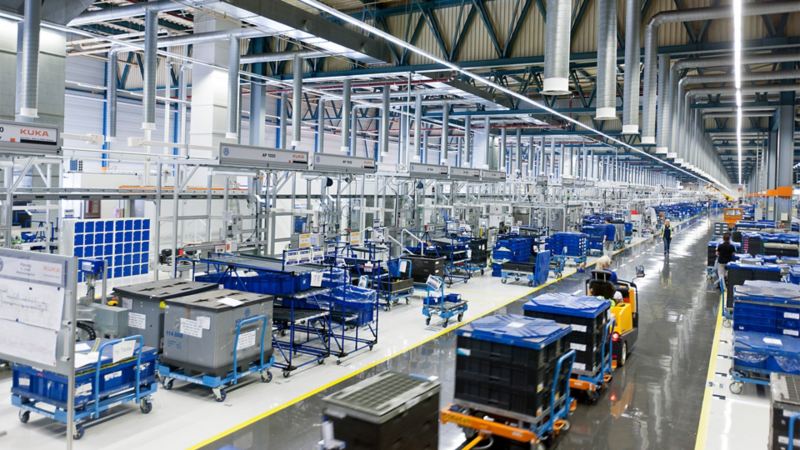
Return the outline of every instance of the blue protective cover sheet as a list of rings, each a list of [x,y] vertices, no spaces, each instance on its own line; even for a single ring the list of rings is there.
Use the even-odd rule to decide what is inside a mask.
[[[564,293],[547,293],[531,299],[522,307],[526,311],[537,312],[584,318],[595,318],[609,309],[611,303],[607,300],[591,296],[581,296]]]
[[[800,286],[795,284],[775,281],[757,280],[746,280],[743,285],[734,286],[734,296],[735,300],[739,300],[773,302],[800,302]]]
[[[781,266],[774,264],[765,264],[759,265],[742,263],[740,260],[736,262],[732,262],[727,264],[728,270],[741,268],[760,271],[769,272],[781,272]]]
[[[567,325],[562,325],[550,320],[533,318],[512,314],[486,316],[458,329],[458,335],[476,339],[495,342],[503,344],[540,350],[557,341],[571,332],[571,327]]]
[[[796,374],[800,373],[800,338],[755,332],[734,331],[734,350],[735,366],[739,368],[754,369],[762,371],[788,373]]]

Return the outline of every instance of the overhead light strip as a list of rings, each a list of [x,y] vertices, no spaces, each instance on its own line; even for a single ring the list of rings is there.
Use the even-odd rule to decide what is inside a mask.
[[[732,0],[733,18],[733,28],[734,60],[733,64],[734,78],[736,93],[736,104],[737,108],[736,121],[736,127],[738,178],[738,184],[742,185],[742,123],[743,119],[741,83],[742,77],[742,0]]]
[[[581,122],[563,114],[538,102],[479,75],[464,69],[456,64],[438,57],[405,41],[333,8],[316,0],[299,0],[300,2],[317,9],[350,24],[392,43],[446,67],[478,82],[511,96],[563,119],[581,128],[596,134],[618,145],[699,180],[707,181],[701,177],[662,160],[618,139],[612,137]],[[728,190],[720,181],[707,174],[707,178],[722,188]]]

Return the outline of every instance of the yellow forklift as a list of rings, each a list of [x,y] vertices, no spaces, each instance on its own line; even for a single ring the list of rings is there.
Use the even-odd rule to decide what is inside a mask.
[[[613,272],[597,270],[591,272],[591,276],[586,282],[586,295],[601,296],[615,303],[609,310],[614,315],[615,321],[612,337],[612,364],[614,368],[624,366],[629,355],[638,337],[638,297],[637,287],[634,282],[618,279],[613,283]],[[614,295],[617,291],[622,295],[621,300],[614,300]]]

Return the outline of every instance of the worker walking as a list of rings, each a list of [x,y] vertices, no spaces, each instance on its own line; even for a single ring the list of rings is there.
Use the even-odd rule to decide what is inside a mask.
[[[670,221],[667,219],[664,224],[662,232],[662,236],[664,244],[664,254],[669,256],[670,249],[670,245],[672,237],[672,230],[670,225]]]
[[[726,265],[734,260],[735,248],[730,242],[731,237],[730,233],[723,233],[723,242],[718,245],[716,250],[717,260],[717,270],[720,283],[726,278],[727,270]]]

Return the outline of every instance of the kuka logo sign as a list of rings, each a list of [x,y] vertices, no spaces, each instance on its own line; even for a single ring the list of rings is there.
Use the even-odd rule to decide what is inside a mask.
[[[24,136],[35,137],[46,138],[50,139],[50,135],[47,130],[26,128],[20,128],[20,134]]]

